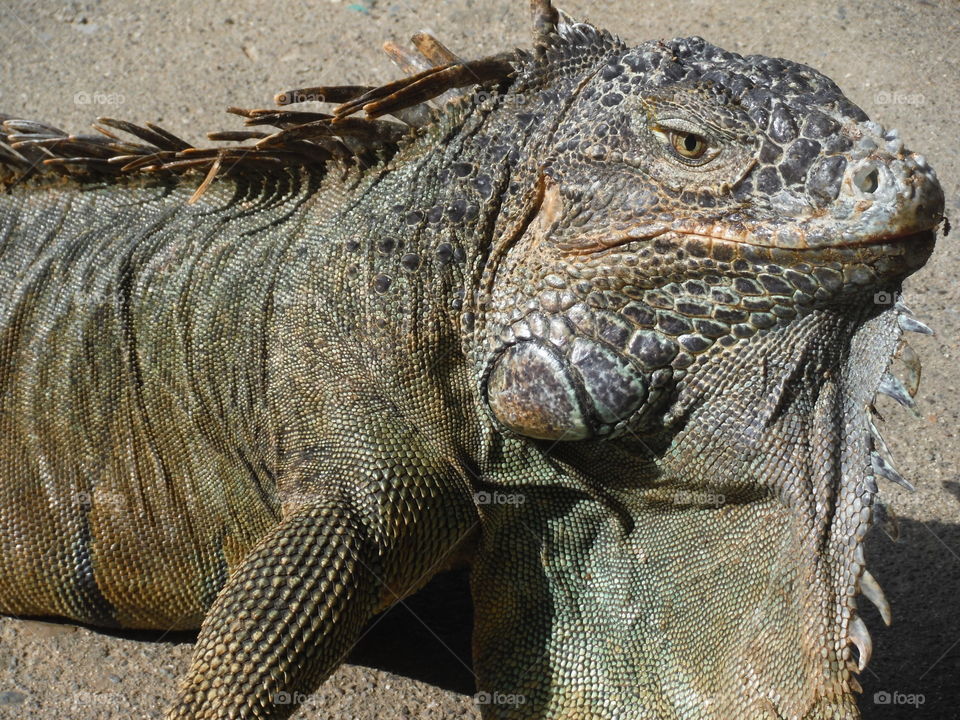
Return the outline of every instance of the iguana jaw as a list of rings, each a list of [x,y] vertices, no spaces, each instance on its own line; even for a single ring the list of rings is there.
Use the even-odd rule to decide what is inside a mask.
[[[839,308],[856,315],[877,304],[890,304],[900,281],[925,263],[935,244],[932,230],[856,246],[787,249],[674,232],[585,255],[565,254],[554,276],[597,277],[613,299],[596,308],[593,298],[604,294],[577,291],[591,283],[571,282],[572,289],[547,284],[525,304],[526,287],[518,289],[511,321],[493,339],[480,380],[481,389],[495,416],[507,428],[530,437],[564,440],[643,434],[683,417],[678,404],[668,410],[664,405],[675,383],[681,390],[715,358],[724,358],[755,336],[760,337],[815,312]],[[537,248],[539,228],[536,221],[522,242]],[[663,305],[665,295],[679,304]]]

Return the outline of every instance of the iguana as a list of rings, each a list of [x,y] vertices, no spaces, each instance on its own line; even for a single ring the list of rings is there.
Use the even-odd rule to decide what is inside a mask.
[[[416,39],[424,60],[394,50],[414,75],[380,87],[320,87],[287,92],[280,103],[319,98],[339,105],[330,114],[301,110],[239,111],[250,123],[278,129],[214,133],[213,139],[253,143],[196,149],[161,128],[102,119],[101,137],[68,135],[44,125],[6,118],[0,146],[5,191],[0,197],[0,530],[0,612],[54,616],[112,628],[201,628],[193,659],[168,718],[284,718],[333,671],[372,615],[414,591],[445,566],[469,564],[475,609],[474,657],[484,718],[855,718],[856,673],[870,660],[870,636],[857,611],[858,593],[891,613],[862,556],[881,477],[903,484],[873,423],[877,391],[911,405],[920,367],[901,330],[927,332],[897,297],[901,281],[927,261],[944,218],[944,196],[927,162],[854,106],[826,76],[787,60],[732,54],[695,37],[629,47],[615,37],[534,0],[534,49],[464,62],[427,34]],[[895,355],[907,365],[907,386],[887,370]]]

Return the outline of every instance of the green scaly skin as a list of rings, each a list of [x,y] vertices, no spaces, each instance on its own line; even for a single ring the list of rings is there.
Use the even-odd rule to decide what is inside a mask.
[[[256,171],[217,180],[192,204],[199,180],[134,177],[101,182],[40,177],[13,183],[0,198],[0,531],[0,612],[55,616],[109,627],[201,629],[194,656],[169,719],[284,718],[337,667],[369,619],[446,567],[469,562],[476,610],[475,662],[485,719],[578,718],[856,718],[856,662],[869,659],[869,637],[856,611],[856,593],[886,606],[859,548],[871,521],[877,474],[892,474],[868,414],[877,390],[909,400],[886,372],[910,318],[883,300],[928,259],[943,211],[943,194],[926,162],[872,122],[823,75],[786,61],[732,55],[692,38],[634,48],[535,1],[538,46],[501,88],[454,103],[374,169]]]

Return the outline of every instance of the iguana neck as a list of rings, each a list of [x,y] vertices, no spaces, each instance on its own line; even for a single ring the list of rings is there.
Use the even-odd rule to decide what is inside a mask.
[[[294,238],[286,240],[285,257],[273,288],[267,343],[272,368],[271,404],[298,408],[297,426],[333,426],[332,417],[351,412],[351,397],[374,393],[389,411],[434,437],[449,436],[453,427],[472,455],[479,444],[476,431],[484,415],[463,356],[463,336],[471,321],[469,302],[505,208],[532,183],[525,159],[539,130],[534,122],[523,131],[504,135],[500,95],[456,103],[381,166],[342,175],[331,165],[321,186],[305,204]],[[344,389],[333,405],[312,391],[326,382]],[[291,467],[299,462],[288,443],[281,451]]]

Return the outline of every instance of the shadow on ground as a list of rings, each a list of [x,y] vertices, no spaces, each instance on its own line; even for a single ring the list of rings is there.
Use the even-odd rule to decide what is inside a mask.
[[[415,595],[396,605],[373,620],[349,657],[348,662],[383,670],[415,679],[455,692],[472,695],[476,690],[471,658],[472,605],[467,571],[460,570],[440,574]]]
[[[861,599],[863,614],[874,640],[873,659],[860,679],[865,691],[860,704],[865,720],[917,720],[921,718],[956,718],[960,712],[960,611],[960,525],[910,520],[899,520],[900,540],[894,543],[882,530],[875,529],[868,538],[866,550],[868,565],[883,587],[893,613],[893,625],[887,629],[870,603]]]

